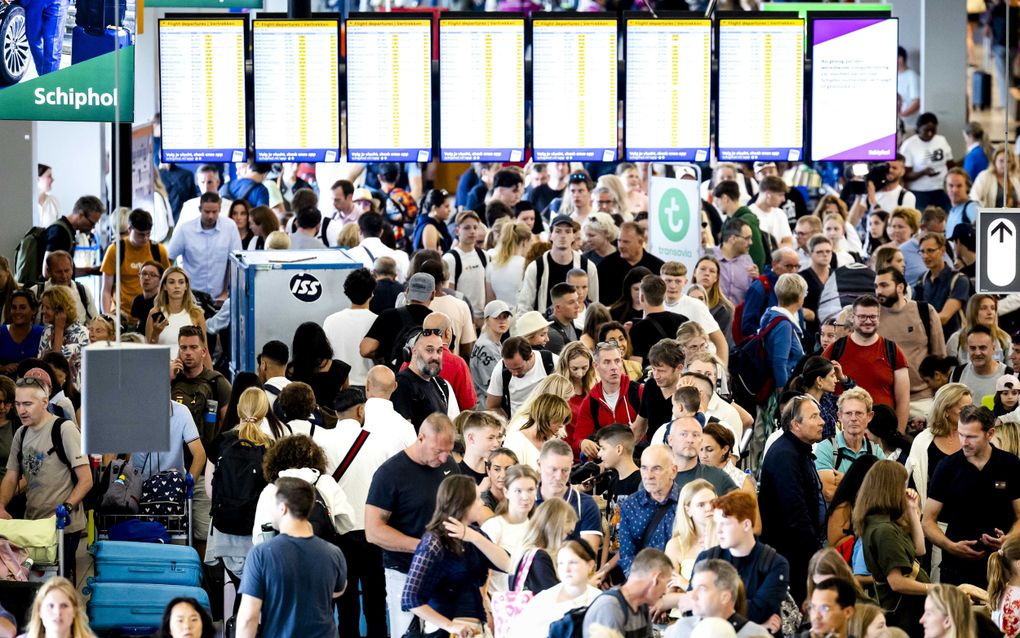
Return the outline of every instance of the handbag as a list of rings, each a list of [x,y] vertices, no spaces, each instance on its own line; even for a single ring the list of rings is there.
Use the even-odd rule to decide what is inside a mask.
[[[148,516],[184,516],[186,508],[186,487],[184,478],[175,468],[157,473],[144,481],[141,492],[141,514]]]
[[[493,596],[491,606],[494,628],[494,638],[506,638],[514,618],[519,615],[526,605],[535,596],[531,591],[523,589],[531,568],[533,560],[539,549],[533,549],[524,556],[523,563],[513,590],[504,592],[500,592]]]

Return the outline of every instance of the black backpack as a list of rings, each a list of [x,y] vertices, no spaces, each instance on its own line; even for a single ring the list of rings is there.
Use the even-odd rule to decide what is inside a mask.
[[[510,394],[509,385],[512,378],[511,372],[504,366],[502,370],[502,386],[503,390],[501,406],[506,415],[510,416]],[[547,350],[533,350],[533,352],[539,354],[544,369],[547,375],[552,374],[554,370],[554,366],[553,353]]]
[[[462,258],[458,250],[451,250],[449,254],[451,254],[454,261],[454,267],[453,288],[456,289],[463,270]],[[484,251],[479,247],[476,246],[474,250],[478,256],[483,270],[487,267],[487,258]]]
[[[549,626],[548,638],[583,638],[583,622],[589,606],[579,607],[571,610],[558,620],[552,622]],[[618,588],[613,588],[602,593],[599,597],[606,595],[615,597],[625,609],[629,609],[629,605]]]
[[[391,366],[395,370],[399,369],[401,364],[406,361],[405,352],[405,348],[414,334],[421,331],[421,323],[416,321],[407,306],[401,306],[397,310],[401,317],[401,322],[402,328],[398,333],[392,345],[388,358],[385,363]]]
[[[260,494],[267,484],[263,476],[262,467],[265,448],[231,434],[225,438],[216,460],[212,486],[211,512],[212,524],[217,530],[223,533],[247,536],[251,534],[255,518],[255,510]]]
[[[334,545],[338,545],[340,535],[337,531],[333,522],[333,518],[325,501],[318,489],[317,482],[313,485],[315,500],[308,517],[309,522],[312,524],[314,535]]]
[[[545,260],[550,256],[548,251],[535,260],[536,270],[534,309],[537,310],[540,308],[540,292],[545,269]],[[583,253],[580,257],[578,268],[587,272],[589,260]],[[547,298],[552,287],[552,284],[547,287]]]

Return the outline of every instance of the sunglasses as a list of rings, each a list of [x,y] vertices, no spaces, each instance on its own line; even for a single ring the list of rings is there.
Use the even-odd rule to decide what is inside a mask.
[[[18,387],[34,387],[42,390],[48,393],[49,389],[41,380],[28,377],[24,377],[16,380],[15,385]]]
[[[581,173],[572,173],[568,178],[568,183],[574,184],[579,183],[589,183],[589,178],[587,174]]]

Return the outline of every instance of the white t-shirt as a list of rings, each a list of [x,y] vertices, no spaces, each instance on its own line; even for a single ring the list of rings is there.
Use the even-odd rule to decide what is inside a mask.
[[[897,82],[897,92],[901,98],[902,102],[902,108],[906,108],[915,100],[920,98],[919,76],[915,70],[909,68],[898,73]],[[903,119],[905,126],[909,129],[914,129],[920,110],[913,115]]]
[[[491,286],[496,298],[505,302],[512,308],[516,306],[518,292],[522,284],[525,260],[523,256],[515,255],[505,264],[497,266],[490,259],[485,270],[485,275]]]
[[[521,554],[524,538],[527,531],[528,521],[516,524],[510,523],[502,516],[494,516],[483,523],[481,527],[492,542],[506,550],[512,558]],[[508,578],[506,574],[490,569],[489,592],[508,591]]]
[[[905,159],[905,165],[915,171],[922,171],[930,167],[937,170],[936,176],[922,176],[910,182],[910,189],[914,191],[931,191],[942,190],[944,181],[948,171],[947,162],[953,159],[952,149],[944,136],[936,134],[927,142],[922,141],[920,137],[915,135],[905,140],[901,145],[899,150]]]
[[[443,256],[443,260],[449,270],[451,283],[455,283],[455,289],[464,294],[472,307],[474,317],[481,319],[485,304],[485,269],[477,252],[473,250],[468,254],[458,248],[454,248]],[[454,250],[460,256],[462,269],[460,278],[456,280],[456,262],[453,254]]]
[[[767,213],[758,207],[757,203],[752,203],[748,207],[758,217],[760,229],[772,235],[776,242],[781,244],[783,239],[793,237],[788,217],[785,212],[780,208],[773,208]]]
[[[435,297],[429,305],[431,310],[444,313],[451,321],[457,346],[466,343],[474,343],[477,339],[477,334],[474,325],[471,310],[466,302],[451,295],[446,294],[440,297]]]
[[[876,201],[876,208],[880,209],[889,213],[900,207],[916,208],[916,196],[901,185],[889,191],[877,191],[875,195]],[[900,193],[904,193],[901,201],[900,197]]]
[[[526,402],[535,386],[544,379],[547,375],[541,356],[537,351],[533,351],[534,365],[523,377],[511,377],[509,384],[509,393],[511,416]],[[503,394],[503,384],[502,379],[504,367],[501,359],[493,369],[487,391],[489,395],[502,398]],[[559,357],[553,354],[553,370],[555,365]]]
[[[322,325],[324,331],[334,351],[335,357],[347,363],[352,367],[349,376],[349,385],[360,386],[365,386],[367,374],[373,365],[372,360],[360,356],[360,343],[376,319],[376,314],[367,309],[358,309],[348,308],[332,314],[325,319]]]
[[[508,432],[504,440],[504,447],[513,451],[517,457],[520,464],[530,466],[537,471],[539,470],[538,463],[540,452],[521,430],[515,430]]]
[[[360,261],[365,268],[372,270],[375,260],[382,256],[388,256],[393,258],[397,266],[397,282],[404,283],[409,265],[409,258],[406,252],[391,249],[384,245],[379,238],[364,238],[358,246],[347,250],[347,254],[356,261]],[[331,222],[330,229],[334,224],[340,222]],[[327,228],[327,234],[333,232]]]
[[[710,311],[705,303],[700,300],[683,294],[678,301],[674,304],[666,302],[664,306],[666,311],[677,313],[684,316],[697,323],[709,334],[720,330],[718,323],[712,316]]]

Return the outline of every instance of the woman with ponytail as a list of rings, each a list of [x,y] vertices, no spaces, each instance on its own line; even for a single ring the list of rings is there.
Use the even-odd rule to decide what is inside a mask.
[[[1007,638],[1017,638],[1020,634],[1020,537],[1013,537],[1003,543],[1001,548],[989,557],[987,570],[988,582],[988,603],[992,610],[992,618]]]

